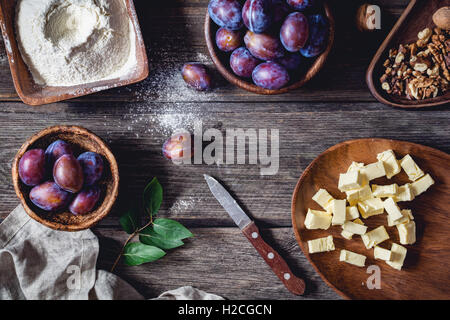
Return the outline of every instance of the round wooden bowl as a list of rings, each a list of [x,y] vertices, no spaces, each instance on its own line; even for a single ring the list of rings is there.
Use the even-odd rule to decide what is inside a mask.
[[[15,191],[23,206],[28,215],[35,220],[46,226],[56,230],[71,231],[75,231],[87,229],[91,227],[108,215],[118,195],[119,181],[119,174],[117,162],[114,156],[108,147],[98,136],[84,128],[76,126],[54,126],[43,130],[29,138],[22,146],[15,157],[12,167],[12,175]],[[104,160],[104,172],[102,178],[99,183],[102,193],[98,203],[93,211],[85,215],[74,215],[67,210],[65,211],[53,213],[42,210],[35,206],[29,199],[29,194],[31,187],[27,186],[21,182],[18,172],[19,162],[24,153],[28,150],[38,148],[46,149],[50,144],[59,139],[64,140],[71,145],[74,151],[74,155],[77,156],[83,152],[90,151],[100,154]]]
[[[275,90],[264,89],[255,85],[252,80],[240,77],[234,74],[229,65],[229,59],[230,53],[226,53],[219,50],[215,43],[215,35],[219,28],[210,18],[207,10],[205,21],[205,37],[209,53],[216,67],[223,77],[233,84],[245,90],[259,94],[264,94],[268,95],[281,94],[298,88],[302,86],[312,79],[323,67],[333,46],[335,34],[335,21],[329,5],[325,2],[324,5],[324,12],[329,21],[330,27],[329,37],[327,46],[324,52],[315,58],[307,59],[311,61],[306,70],[301,70],[297,76],[291,77],[291,80],[288,86]]]

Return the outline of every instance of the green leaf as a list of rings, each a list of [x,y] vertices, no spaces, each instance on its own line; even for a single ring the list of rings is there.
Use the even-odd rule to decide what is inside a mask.
[[[152,179],[152,180],[146,187],[144,190],[143,195],[143,203],[144,209],[152,215],[157,213],[161,205],[163,197],[163,191],[162,187],[156,177]]]
[[[163,257],[166,253],[162,250],[154,246],[151,246],[136,242],[132,242],[134,243],[129,243],[125,246],[123,255],[125,259],[125,263],[130,266],[134,266],[139,265],[150,262],[155,261]]]
[[[125,214],[121,216],[119,221],[124,231],[128,233],[129,234],[131,234],[137,230],[139,226],[139,211],[133,208],[129,210],[125,213]]]
[[[161,218],[159,218],[154,221],[153,227],[155,232],[163,237],[163,238],[173,240],[181,240],[194,236],[190,231],[177,221]]]
[[[171,239],[165,238],[159,234],[155,232],[151,226],[147,227],[147,228],[140,232],[139,239],[141,242],[147,245],[151,245],[154,246],[167,250],[179,247],[185,244],[184,243],[184,242],[178,239]]]

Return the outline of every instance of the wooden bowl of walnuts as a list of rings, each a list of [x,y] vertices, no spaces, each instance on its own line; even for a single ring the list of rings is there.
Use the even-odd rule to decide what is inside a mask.
[[[108,215],[118,195],[119,181],[118,165],[114,156],[103,140],[85,128],[74,126],[53,126],[45,129],[30,137],[22,146],[15,157],[12,167],[12,175],[15,191],[22,205],[29,216],[42,224],[55,230],[74,231],[88,229]]]

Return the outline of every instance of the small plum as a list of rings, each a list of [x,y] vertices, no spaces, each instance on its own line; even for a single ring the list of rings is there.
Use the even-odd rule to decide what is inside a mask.
[[[308,21],[305,15],[299,12],[294,12],[289,14],[283,23],[280,32],[280,38],[281,42],[287,51],[292,52],[296,52],[306,45],[309,35],[309,28]]]
[[[241,31],[234,31],[223,28],[219,28],[216,34],[216,44],[218,48],[222,51],[226,52],[230,52],[240,47],[243,41],[243,35]]]
[[[287,0],[288,5],[292,7],[293,9],[302,11],[313,7],[316,5],[317,0]]]
[[[73,154],[73,151],[71,145],[66,142],[62,140],[57,140],[48,146],[45,152],[46,161],[47,169],[51,171],[55,162],[63,155],[66,154]]]
[[[253,56],[259,59],[268,61],[284,56],[285,52],[279,38],[273,36],[269,34],[257,34],[247,30],[244,40],[247,48]]]
[[[19,175],[22,181],[25,185],[32,186],[36,186],[44,180],[45,176],[45,155],[44,150],[40,149],[33,149],[24,153],[22,157],[19,162]]]
[[[250,53],[245,47],[240,47],[233,52],[230,57],[230,66],[235,74],[241,77],[250,78],[254,69],[261,62]]]
[[[77,159],[82,167],[84,176],[84,186],[90,186],[94,184],[100,180],[102,176],[104,168],[104,163],[102,157],[98,153],[92,152],[85,152],[80,155]]]
[[[82,215],[91,212],[97,203],[100,197],[101,192],[98,186],[94,185],[86,188],[76,195],[69,207],[70,212],[76,215]]]
[[[56,211],[62,209],[67,206],[71,198],[70,194],[62,189],[54,182],[48,181],[34,187],[30,192],[29,197],[33,204],[42,209],[46,211]]]
[[[191,134],[185,131],[181,131],[172,135],[163,145],[162,150],[164,157],[175,162],[179,162],[181,161],[190,159],[193,155],[193,148]]]
[[[292,71],[299,70],[300,67],[304,58],[297,52],[293,53],[288,53],[284,56],[280,58],[275,59],[274,62],[275,62],[286,68],[288,71]]]
[[[212,89],[212,79],[208,71],[204,65],[199,63],[188,63],[183,66],[182,71],[182,76],[185,82],[189,85],[195,89],[199,91],[204,91]]]
[[[323,15],[319,14],[308,16],[309,26],[309,38],[306,44],[300,51],[302,55],[308,58],[315,57],[322,53],[326,49],[328,41],[329,35],[329,23],[327,19]]]
[[[273,90],[280,89],[288,83],[290,79],[289,75],[286,69],[280,65],[274,62],[267,62],[259,65],[254,69],[252,77],[255,84],[260,87],[267,89]]]
[[[72,193],[76,193],[80,191],[83,186],[84,181],[83,172],[82,168],[79,162],[73,155],[69,154],[65,154],[58,159],[55,163],[53,170],[53,176],[54,180],[58,186],[64,190]]]
[[[221,27],[231,30],[237,30],[241,29],[243,25],[242,16],[242,6],[240,2],[236,0],[210,0],[208,7],[208,11],[209,15],[214,22]]]
[[[261,33],[266,31],[271,26],[273,19],[273,15],[272,0],[247,0],[244,5],[242,11],[242,15],[243,21],[246,27],[251,31],[257,33]]]

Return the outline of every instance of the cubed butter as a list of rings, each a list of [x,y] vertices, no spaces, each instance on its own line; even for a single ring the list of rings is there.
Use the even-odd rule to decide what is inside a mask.
[[[366,256],[359,254],[343,249],[340,253],[340,261],[342,261],[356,266],[363,267],[365,266]]]
[[[375,246],[374,251],[374,258],[378,260],[390,261],[392,257],[392,253],[391,251],[378,246]]]
[[[359,201],[363,201],[369,199],[374,198],[374,196],[369,185],[367,185],[358,190],[358,193]]]
[[[354,162],[352,162],[350,166],[348,168],[347,172],[355,171],[359,171],[360,169],[364,167],[364,163]]]
[[[351,233],[361,235],[365,234],[367,231],[367,226],[366,226],[356,223],[350,221],[346,221],[342,227],[344,231],[350,232]]]
[[[327,190],[323,189],[319,189],[313,197],[312,199],[317,203],[325,210],[328,212],[331,212],[331,203],[334,199],[328,192]]]
[[[389,227],[395,226],[403,223],[407,223],[411,220],[414,220],[411,210],[407,209],[402,209],[401,212],[403,216],[402,218],[395,221],[394,222],[390,216],[391,215],[387,215],[387,222]]]
[[[330,236],[316,239],[308,241],[308,245],[309,251],[310,254],[314,253],[327,252],[335,250],[334,241],[333,243],[333,238],[330,234]]]
[[[372,193],[374,197],[382,198],[393,197],[398,193],[398,186],[397,184],[385,185],[378,185],[372,184]]]
[[[359,200],[359,190],[350,190],[345,192],[347,196],[347,201],[349,202],[350,206],[353,206],[357,204]]]
[[[391,249],[392,254],[391,261],[386,261],[387,264],[394,268],[398,270],[401,270],[405,260],[407,252],[407,249],[404,247],[395,243],[393,243]]]
[[[356,206],[347,206],[346,209],[346,220],[353,220],[359,218],[359,212]]]
[[[380,160],[378,162],[367,165],[363,167],[360,171],[360,172],[364,174],[367,180],[370,181],[374,179],[382,177],[386,175],[386,172],[383,164]]]
[[[426,175],[411,184],[411,190],[412,188],[414,194],[416,197],[424,192],[435,183],[431,176],[428,174],[426,174]]]
[[[398,224],[397,227],[399,233],[400,243],[404,245],[410,245],[415,243],[416,241],[416,226],[414,221],[409,221],[409,222]]]
[[[345,231],[346,230],[342,230],[341,235],[344,238],[348,240],[352,240],[353,234],[353,233]]]
[[[408,154],[400,161],[401,166],[408,176],[411,181],[415,181],[421,177],[424,176],[424,173],[415,162],[412,157]]]
[[[397,194],[393,197],[396,202],[406,201],[410,201],[414,200],[415,196],[410,184],[406,184],[402,186],[399,186]]]
[[[392,198],[388,198],[383,202],[384,206],[384,207],[389,216],[391,217],[392,221],[396,221],[402,218],[403,216],[400,209],[396,203]]]
[[[379,226],[379,227],[373,230],[372,230],[361,236],[363,242],[367,249],[369,249],[383,242],[384,241],[389,239],[389,236],[384,226]]]
[[[363,183],[362,176],[359,171],[351,171],[351,172],[340,174],[338,185],[338,189],[343,192],[352,190],[359,189],[363,186]]]
[[[377,159],[382,162],[385,168],[387,178],[390,179],[401,171],[401,168],[395,155],[393,151],[391,150],[387,150],[377,155]]]
[[[332,201],[332,210],[333,214],[332,219],[332,225],[342,225],[345,223],[346,219],[346,200],[337,200],[337,199]]]
[[[375,198],[371,199],[368,199],[358,203],[358,208],[361,215],[364,219],[368,218],[368,217],[376,215],[381,214],[384,212],[384,208],[383,201],[379,198]]]
[[[332,218],[332,214],[324,211],[313,210],[309,209],[308,210],[305,220],[305,227],[308,229],[321,229],[325,230],[329,228],[331,224]]]

